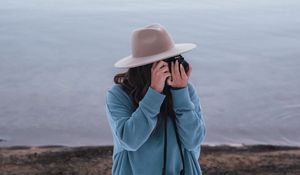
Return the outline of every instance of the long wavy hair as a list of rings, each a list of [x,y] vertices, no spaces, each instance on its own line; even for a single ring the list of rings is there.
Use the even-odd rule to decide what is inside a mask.
[[[125,72],[123,73],[119,73],[114,76],[114,83],[116,84],[120,84],[123,90],[128,94],[132,101],[135,109],[139,106],[139,101],[142,100],[151,84],[151,70],[153,63],[136,67],[130,68]],[[166,96],[161,106],[156,126],[154,130],[155,131],[159,126],[164,117],[169,116],[173,119],[175,119],[173,117],[175,113],[174,112],[172,104],[172,96],[170,92],[169,88],[164,88],[163,92],[162,93]],[[169,115],[172,113],[173,115]]]

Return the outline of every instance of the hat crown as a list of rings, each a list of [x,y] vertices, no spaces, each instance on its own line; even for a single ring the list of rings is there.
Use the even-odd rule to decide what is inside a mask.
[[[161,53],[166,51],[174,47],[174,45],[175,45],[173,40],[166,30],[162,25],[155,23],[157,24],[153,24],[146,26],[146,27],[135,30],[132,35],[132,56],[137,58],[140,57],[145,57]]]

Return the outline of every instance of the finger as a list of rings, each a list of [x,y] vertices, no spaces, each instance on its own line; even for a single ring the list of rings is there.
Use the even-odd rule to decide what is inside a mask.
[[[169,65],[164,61],[162,60],[160,61],[159,61],[154,69],[154,70],[158,70],[162,68],[161,67]]]
[[[180,77],[179,70],[178,66],[179,68],[178,64],[178,60],[176,60],[174,68],[174,76],[176,77]]]
[[[171,65],[171,72],[173,78],[175,76],[174,71],[174,62],[172,60]]]
[[[151,71],[153,71],[157,64],[157,62],[154,62],[152,65]]]
[[[166,78],[171,77],[171,73],[167,72],[165,73],[164,74],[164,79],[168,79]]]
[[[172,84],[171,76],[167,78],[167,84],[171,86]]]
[[[164,73],[165,72],[169,72],[169,68],[166,66],[162,68],[158,71]]]
[[[190,77],[192,71],[192,67],[191,64],[188,64],[189,69],[187,73],[187,76]]]

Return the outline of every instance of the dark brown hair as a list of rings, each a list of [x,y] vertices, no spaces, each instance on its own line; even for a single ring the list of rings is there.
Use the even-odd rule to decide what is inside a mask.
[[[132,100],[135,110],[139,105],[139,101],[142,100],[148,89],[151,84],[151,70],[153,63],[149,64],[131,68],[128,69],[127,72],[121,73],[119,73],[114,76],[114,80],[115,84],[120,84],[122,88],[129,96]],[[169,89],[165,88],[162,93],[166,96],[161,106],[160,111],[155,129],[153,130],[156,130],[161,122],[163,117],[166,117],[168,114],[171,118],[172,117],[171,113],[175,114],[174,113],[172,105],[172,96]]]

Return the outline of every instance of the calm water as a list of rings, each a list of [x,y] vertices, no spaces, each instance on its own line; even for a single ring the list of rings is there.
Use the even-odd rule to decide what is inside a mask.
[[[113,84],[112,78],[115,74],[127,70],[113,68],[113,62],[130,54],[131,30],[156,22],[163,24],[177,43],[186,42],[196,43],[199,47],[183,55],[193,66],[191,80],[197,87],[208,131],[205,144],[267,144],[300,145],[300,2],[296,0],[264,0],[260,1],[242,0],[223,1],[219,0],[195,0],[190,3],[147,1],[141,4],[137,0],[127,1],[99,1],[93,0],[69,1],[48,0],[42,1],[0,0],[0,138],[5,140],[0,146],[19,145],[37,145],[60,144],[76,146],[83,145],[112,145],[112,138],[105,112],[105,93]]]

